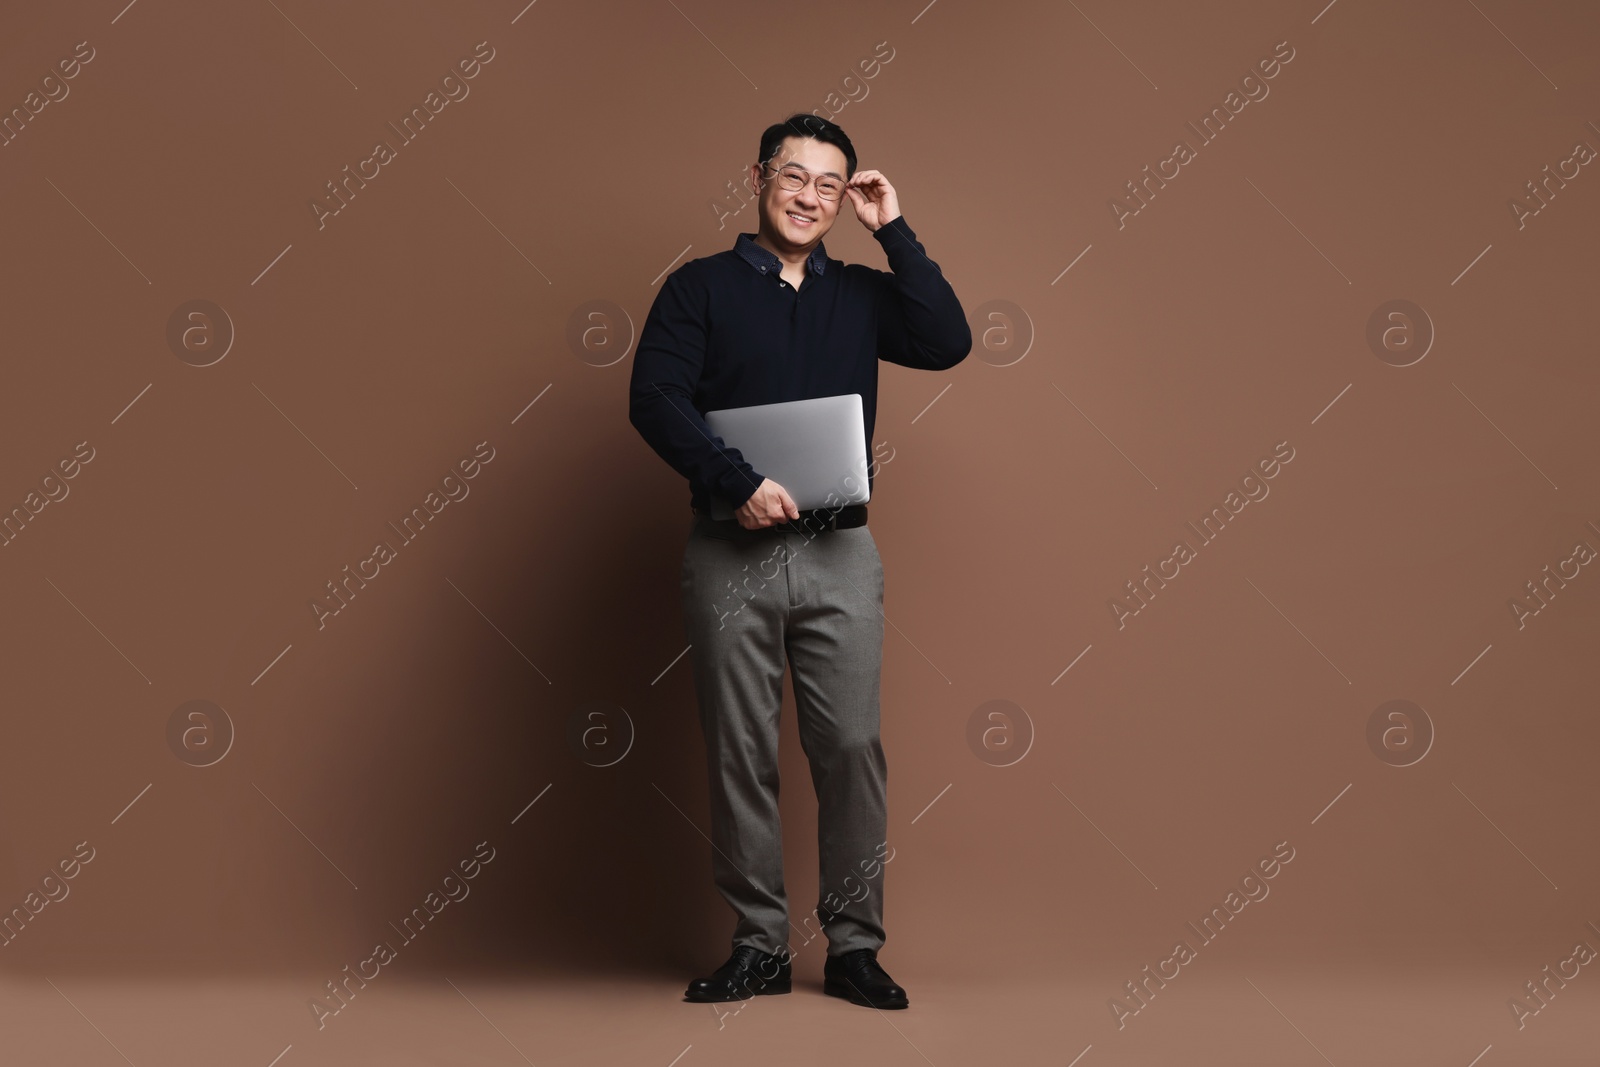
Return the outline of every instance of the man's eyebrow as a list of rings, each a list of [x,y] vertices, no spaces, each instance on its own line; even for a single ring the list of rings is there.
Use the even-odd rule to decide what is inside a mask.
[[[797,163],[790,161],[779,166],[787,166],[799,169],[809,174],[812,173],[809,169]],[[836,172],[820,172],[824,176],[831,176],[842,181],[846,180]]]

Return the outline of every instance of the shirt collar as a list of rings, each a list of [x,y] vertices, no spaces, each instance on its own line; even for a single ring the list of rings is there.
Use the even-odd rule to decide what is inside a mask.
[[[737,238],[734,250],[743,259],[762,274],[778,274],[781,270],[782,262],[776,254],[758,244],[754,239],[757,234],[749,233],[740,233]],[[813,274],[820,276],[824,273],[827,257],[823,243],[819,241],[817,246],[807,258],[807,266]]]

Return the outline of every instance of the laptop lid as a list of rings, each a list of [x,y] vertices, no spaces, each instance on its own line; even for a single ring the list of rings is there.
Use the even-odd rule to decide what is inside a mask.
[[[710,411],[704,415],[710,430],[727,445],[737,448],[756,472],[782,485],[802,511],[817,508],[835,508],[844,503],[865,503],[869,496],[868,468],[861,394],[850,394]],[[735,509],[728,499],[712,494],[712,518],[733,519]]]

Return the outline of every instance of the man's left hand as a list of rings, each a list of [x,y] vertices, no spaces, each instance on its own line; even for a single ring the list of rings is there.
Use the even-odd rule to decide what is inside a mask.
[[[882,174],[875,170],[861,170],[850,178],[846,187],[846,193],[850,198],[857,216],[869,231],[874,231],[901,215],[895,190]]]

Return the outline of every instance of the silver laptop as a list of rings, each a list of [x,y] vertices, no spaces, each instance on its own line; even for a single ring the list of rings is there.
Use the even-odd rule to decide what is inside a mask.
[[[800,510],[837,507],[842,503],[865,503],[869,497],[869,487],[862,397],[852,394],[709,411],[704,415],[709,429],[727,445],[736,448],[756,472],[782,485]],[[711,501],[713,519],[734,519],[734,506],[727,499],[713,494]]]

